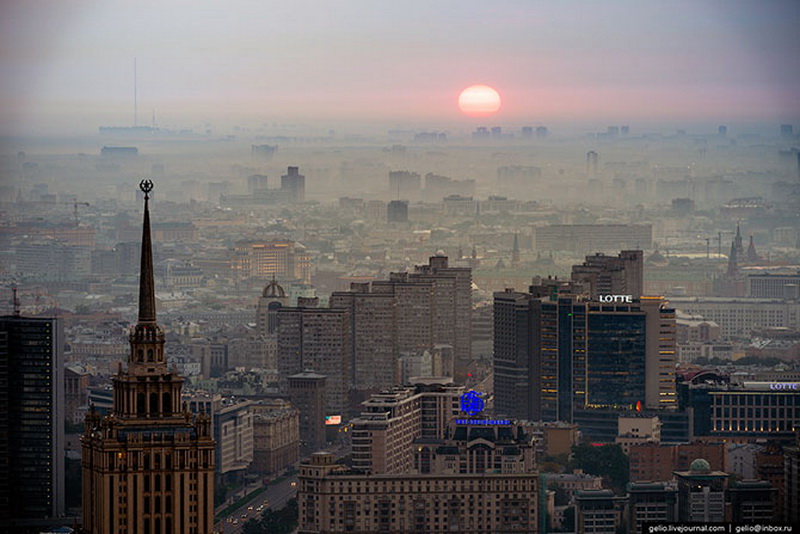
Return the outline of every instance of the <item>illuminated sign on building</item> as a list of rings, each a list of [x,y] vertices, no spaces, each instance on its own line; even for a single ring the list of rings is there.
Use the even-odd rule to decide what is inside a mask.
[[[628,303],[633,303],[633,295],[599,295],[598,300],[603,303],[611,303],[615,302]]]
[[[511,424],[511,421],[507,419],[455,419],[456,424],[467,425],[507,425]]]
[[[796,390],[800,389],[800,384],[796,383],[790,383],[776,382],[770,384],[770,390]]]
[[[471,390],[463,394],[462,395],[460,400],[461,406],[461,411],[471,416],[475,416],[483,411],[485,404],[483,400],[477,392]]]
[[[328,425],[338,425],[342,423],[342,416],[340,415],[326,415],[325,418],[325,424]]]

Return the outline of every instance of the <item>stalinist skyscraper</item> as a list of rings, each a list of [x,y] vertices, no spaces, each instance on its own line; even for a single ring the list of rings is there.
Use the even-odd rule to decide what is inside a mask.
[[[103,418],[92,409],[86,418],[82,446],[83,492],[83,528],[91,534],[207,534],[213,531],[215,457],[209,416],[202,414],[194,418],[181,402],[182,378],[168,368],[164,352],[165,336],[156,319],[152,250],[148,202],[153,183],[146,179],[140,185],[145,199],[141,260],[138,322],[130,334],[130,353],[126,371],[121,368],[113,378],[114,400],[113,411]]]

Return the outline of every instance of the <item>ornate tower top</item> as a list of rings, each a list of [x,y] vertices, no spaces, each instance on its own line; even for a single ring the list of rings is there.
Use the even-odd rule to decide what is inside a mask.
[[[153,267],[152,242],[151,243],[149,208],[148,204],[149,198],[149,194],[153,188],[153,182],[148,179],[140,181],[139,187],[144,194],[144,214],[141,253],[140,279],[139,294],[139,311],[138,320],[139,324],[155,324],[156,320],[155,293]]]

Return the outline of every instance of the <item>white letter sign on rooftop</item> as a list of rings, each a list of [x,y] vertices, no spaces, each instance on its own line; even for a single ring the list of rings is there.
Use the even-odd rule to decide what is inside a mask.
[[[632,295],[599,295],[599,301],[603,303],[612,303],[616,302],[631,303],[634,301]]]

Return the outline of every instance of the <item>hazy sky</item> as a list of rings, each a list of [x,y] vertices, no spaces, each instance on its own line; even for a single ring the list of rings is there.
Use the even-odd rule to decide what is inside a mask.
[[[98,125],[132,125],[134,57],[138,66],[138,123],[150,125],[153,111],[159,126],[175,127],[201,124],[328,123],[359,121],[398,126],[443,127],[468,123],[456,106],[459,92],[472,82],[495,86],[504,100],[497,117],[481,122],[511,125],[587,121],[612,124],[665,121],[797,123],[800,112],[800,1],[796,0],[590,0],[455,0],[271,0],[102,0],[6,0],[0,3],[0,118],[4,132],[46,133],[48,128],[95,131]]]

